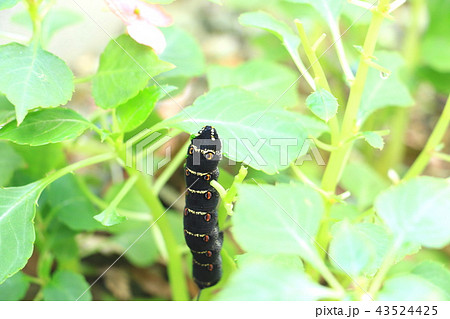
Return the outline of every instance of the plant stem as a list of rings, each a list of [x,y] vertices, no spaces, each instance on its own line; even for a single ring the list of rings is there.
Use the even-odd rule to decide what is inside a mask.
[[[108,206],[109,207],[111,207],[116,208],[120,203],[123,199],[126,196],[137,180],[138,177],[136,173],[135,175],[130,176],[125,183],[118,193]]]
[[[181,251],[178,246],[169,221],[165,214],[165,210],[157,196],[145,176],[131,168],[126,168],[130,175],[138,174],[139,176],[136,183],[136,187],[142,197],[146,203],[150,210],[153,218],[157,223],[161,231],[167,249],[168,257],[168,265],[167,263],[169,281],[172,291],[173,300],[180,301],[189,300],[186,280],[183,267]]]
[[[326,77],[322,67],[310,43],[302,24],[299,20],[295,21],[297,28],[298,32],[303,45],[303,47],[314,72],[315,77],[319,86],[327,90],[328,92],[332,93]],[[339,132],[339,126],[338,121],[335,115],[329,122],[329,126],[331,131],[332,143],[334,144],[337,140]]]
[[[180,149],[176,155],[171,161],[158,178],[154,184],[153,189],[155,193],[155,194],[159,194],[160,191],[177,169],[182,163],[185,160],[186,156],[186,150],[191,142],[189,138],[188,140]]]
[[[341,39],[342,35],[340,34],[338,21],[336,21],[333,17],[330,21],[330,28],[332,37],[335,44],[335,48],[343,71],[346,77],[346,79],[350,84],[355,79],[346,56],[342,41]]]
[[[389,140],[381,157],[377,162],[377,168],[381,175],[385,175],[390,168],[396,168],[398,164],[403,161],[405,150],[405,142],[404,144],[405,133],[408,127],[409,117],[410,111],[406,108],[398,108],[395,111],[390,127],[392,127],[392,132]],[[415,77],[414,73],[416,69],[419,58],[420,38],[420,16],[424,7],[424,0],[412,0],[410,5],[411,13],[410,23],[406,33],[405,40],[403,46],[403,55],[405,59],[405,73],[403,78],[408,81],[409,87],[413,87]]]
[[[349,97],[344,115],[341,133],[339,137],[340,141],[347,141],[358,132],[359,128],[356,124],[357,116],[369,69],[369,65],[365,62],[367,58],[373,55],[381,26],[384,16],[389,8],[389,0],[380,0],[377,7],[373,12],[373,15],[363,47],[363,54],[361,56],[359,65],[355,79],[351,85]],[[334,193],[344,168],[352,149],[353,142],[343,144],[341,147],[331,152],[328,164],[324,173],[321,186],[324,191]],[[329,239],[329,222],[323,222],[319,230],[317,240],[320,246],[327,250]],[[328,220],[331,205],[328,205],[323,219]]]
[[[449,96],[445,105],[442,113],[433,131],[424,148],[418,157],[403,178],[405,180],[412,178],[421,174],[426,167],[432,156],[434,151],[438,145],[441,141],[450,123],[450,96]]]
[[[301,169],[293,164],[291,164],[291,168],[297,178],[305,184],[309,186],[313,189],[317,191],[319,193],[324,196],[325,199],[329,200],[330,198],[330,193],[328,193],[324,191],[320,188],[305,175],[301,170]]]
[[[363,48],[364,53],[361,57],[357,73],[355,79],[352,84],[346,110],[345,110],[340,138],[341,141],[351,138],[359,129],[356,125],[357,115],[365,85],[367,76],[369,69],[369,65],[365,63],[366,58],[373,55],[381,25],[383,21],[384,17],[383,13],[387,12],[389,0],[380,0],[377,9],[373,11],[373,16],[365,41]],[[330,158],[323,177],[322,188],[326,191],[334,192],[351,150],[353,143],[349,143],[336,150],[331,153]]]
[[[381,287],[384,279],[387,273],[392,266],[395,262],[396,254],[402,242],[402,238],[397,238],[387,253],[381,266],[377,273],[373,279],[369,288],[368,293],[374,300],[377,293]]]
[[[66,174],[84,167],[107,161],[116,157],[116,153],[106,153],[100,155],[88,158],[77,162],[67,166],[55,172],[41,180],[41,184],[43,188],[44,188],[53,182]]]
[[[26,0],[26,1],[28,5],[28,10],[30,17],[32,21],[33,29],[33,34],[31,39],[31,43],[37,47],[40,45],[41,38],[41,34],[42,18],[39,12],[39,7],[40,1],[38,0]]]

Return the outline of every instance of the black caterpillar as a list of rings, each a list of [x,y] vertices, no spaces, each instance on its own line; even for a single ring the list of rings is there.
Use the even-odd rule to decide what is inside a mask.
[[[220,254],[223,241],[223,233],[219,231],[217,207],[219,200],[219,195],[215,188],[210,185],[211,180],[217,180],[219,175],[218,165],[221,158],[221,143],[215,129],[210,126],[204,126],[191,141],[188,150],[185,171],[187,189],[186,196],[186,203],[184,211],[184,232],[187,245],[190,249],[193,256],[193,279],[200,289],[215,285],[221,279],[222,273],[222,262]]]

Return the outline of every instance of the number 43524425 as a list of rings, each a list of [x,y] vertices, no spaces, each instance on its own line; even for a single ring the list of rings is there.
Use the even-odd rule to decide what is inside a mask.
[[[380,315],[401,315],[399,316],[406,315],[415,315],[413,314],[426,316],[430,315],[433,316],[437,315],[437,306],[418,306],[416,307],[412,306],[408,307],[404,306],[378,306],[375,312],[376,312]]]

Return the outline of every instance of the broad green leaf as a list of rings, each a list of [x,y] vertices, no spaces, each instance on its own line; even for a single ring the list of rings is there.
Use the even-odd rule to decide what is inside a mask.
[[[82,134],[91,124],[75,111],[67,108],[53,108],[40,110],[30,113],[19,127],[16,121],[12,121],[0,129],[0,139],[7,139],[19,144],[25,144],[33,146],[37,146],[51,143],[55,143],[74,138]]]
[[[351,192],[352,198],[355,202],[356,206],[361,210],[365,209],[371,205],[378,194],[389,186],[389,183],[382,178],[372,167],[362,162],[351,162],[345,167],[341,180],[342,187]]]
[[[45,108],[58,106],[64,104],[71,99],[72,93],[74,88],[73,81],[73,75],[71,71],[63,61],[54,55],[39,48],[29,47],[16,43],[11,43],[0,47],[0,83],[0,92],[4,93],[10,102],[15,105],[17,122],[19,124],[23,121],[28,111],[37,107]]]
[[[15,151],[25,160],[25,168],[17,171],[15,175],[15,179],[16,185],[22,185],[33,182],[46,176],[51,171],[55,169],[60,168],[66,164],[65,156],[62,145],[63,144],[48,144],[40,146],[35,146],[31,147],[27,145],[12,144]],[[20,175],[19,180],[16,180],[18,175]]]
[[[92,295],[89,290],[89,285],[83,276],[77,273],[72,272],[68,271],[57,271],[53,276],[50,282],[44,287],[43,292],[45,301],[75,301],[79,299],[81,301],[88,301],[92,300]]]
[[[298,255],[315,265],[317,257],[314,241],[324,209],[322,198],[313,190],[306,186],[299,184],[279,184],[275,186],[267,185],[240,185],[238,193],[238,197],[233,218],[233,227],[232,231],[235,239],[245,251],[267,255],[284,253]]]
[[[392,234],[389,234],[385,227],[376,224],[368,223],[360,223],[353,225],[355,231],[365,238],[364,242],[370,246],[371,256],[370,261],[363,270],[363,274],[369,277],[374,276],[380,267],[393,242]],[[402,245],[396,255],[396,261],[400,261],[407,255],[416,253],[421,248],[414,245]]]
[[[383,136],[381,136],[375,132],[369,131],[362,133],[365,140],[369,145],[380,150],[382,150],[384,146],[384,141],[382,137]]]
[[[311,301],[326,298],[336,298],[336,293],[332,290],[322,286],[312,281],[301,271],[286,268],[266,261],[267,262],[256,262],[246,265],[235,272],[231,277],[228,283],[218,294],[216,300],[241,301],[289,301],[294,300]]]
[[[144,122],[153,110],[157,101],[165,95],[174,89],[174,87],[167,86],[163,86],[164,91],[160,88],[156,86],[152,86],[144,89],[133,98],[123,104],[118,106],[116,112],[117,118],[121,131],[126,132],[131,131],[136,128]]]
[[[389,279],[385,281],[382,289],[377,296],[377,300],[386,301],[431,301],[448,300],[444,291],[437,287],[427,280],[419,276],[410,274],[404,274]]]
[[[121,35],[116,39],[110,41],[101,56],[98,70],[96,75],[93,80],[93,94],[96,104],[105,109],[117,107],[138,94],[138,92],[145,88],[149,82],[153,84],[152,78],[161,73],[169,70],[173,68],[172,64],[160,60],[151,48],[137,43],[127,35]]]
[[[273,34],[282,42],[286,49],[292,57],[301,63],[301,60],[298,52],[298,48],[300,44],[300,38],[294,33],[290,27],[283,22],[279,21],[269,14],[261,11],[256,12],[250,12],[242,14],[239,18],[240,25],[247,26],[263,29]]]
[[[127,218],[118,214],[116,209],[112,207],[108,207],[108,208],[104,210],[99,214],[95,215],[94,218],[95,219],[105,226],[111,226],[119,224],[125,221]]]
[[[23,299],[30,285],[29,281],[25,275],[20,271],[13,276],[9,278],[4,282],[0,286],[0,301],[18,301]]]
[[[9,102],[5,96],[0,94],[0,126],[8,122],[14,118],[15,114],[15,112],[14,105]]]
[[[368,116],[377,110],[386,107],[391,106],[406,107],[411,106],[414,102],[412,97],[407,87],[401,79],[400,74],[401,67],[404,63],[402,57],[396,52],[379,51],[374,53],[377,59],[377,63],[388,69],[393,73],[386,79],[381,76],[379,71],[373,68],[370,68],[365,87],[361,101],[361,105],[359,110],[358,117],[358,122],[364,122]]]
[[[304,266],[299,256],[295,255],[285,254],[263,255],[255,253],[243,253],[245,254],[235,256],[236,261],[239,268],[245,267],[248,264],[258,263],[265,262],[270,262],[270,264],[275,264],[283,267],[286,269],[291,269],[299,271],[304,271]]]
[[[16,5],[20,0],[2,0],[0,3],[0,10],[7,9],[12,7]]]
[[[330,243],[329,253],[331,257],[331,262],[338,271],[342,271],[351,276],[359,276],[375,256],[375,250],[372,244],[363,233],[360,232],[356,227],[346,220],[333,224],[332,231],[332,239]]]
[[[83,16],[76,12],[65,8],[52,8],[45,16],[42,25],[42,44],[45,48],[50,42],[50,41],[56,33],[65,28],[74,25],[83,21]]]
[[[14,274],[25,266],[32,253],[35,236],[33,222],[35,214],[35,205],[42,190],[42,186],[40,181],[20,187],[0,188],[0,284],[6,279]]]
[[[399,242],[409,242],[419,244],[431,248],[442,248],[450,242],[449,221],[447,214],[450,210],[450,182],[449,180],[423,176],[408,180],[390,188],[379,195],[375,202],[375,209],[378,215],[383,219]]]
[[[306,100],[306,104],[309,109],[318,117],[326,122],[331,119],[336,115],[338,109],[338,105],[337,100],[331,93],[324,89],[320,88],[318,90],[309,95]]]
[[[252,93],[236,87],[215,88],[208,93],[198,98],[191,107],[186,108],[175,116],[159,124],[162,127],[172,127],[181,129],[189,133],[195,133],[204,125],[212,125],[217,128],[224,145],[223,150],[224,155],[237,162],[244,162],[258,170],[262,170],[270,175],[288,167],[289,163],[298,157],[305,154],[301,152],[305,138],[310,134],[307,125],[311,125],[311,121],[305,121],[300,114],[277,108],[275,110],[269,109],[267,103],[263,100],[259,99]],[[288,148],[288,152],[282,152],[280,145]],[[317,133],[317,125],[313,129]]]
[[[448,32],[450,25],[450,3],[445,0],[429,0],[427,3],[429,13],[428,28],[425,33],[421,42],[421,47],[422,51],[420,56],[425,64],[437,71],[449,73],[450,71],[450,63],[448,57],[450,54],[450,44],[448,40]]]
[[[0,186],[5,186],[10,180],[15,170],[19,168],[24,166],[24,162],[21,156],[8,144],[4,142],[0,142]]]
[[[175,65],[175,68],[163,74],[164,77],[192,77],[202,75],[205,70],[205,59],[201,49],[194,37],[182,29],[174,27],[164,28],[160,31],[162,31],[166,39],[167,45],[160,57],[163,61],[167,61]]]
[[[330,214],[330,218],[339,221],[343,221],[341,220],[347,219],[351,221],[359,217],[361,213],[356,206],[356,205],[344,203],[337,203],[331,206]]]
[[[49,246],[52,253],[55,257],[58,263],[58,269],[62,269],[69,270],[78,271],[80,267],[79,262],[80,256],[77,242],[75,240],[76,232],[72,230],[56,219],[54,219],[50,224],[46,232],[46,242]]]
[[[48,201],[51,207],[51,213],[61,222],[74,231],[90,231],[102,228],[101,224],[93,218],[96,213],[96,210],[81,190],[74,176],[72,175],[67,175],[52,183],[46,190]]]
[[[235,85],[247,90],[255,93],[260,97],[266,100],[270,103],[283,106],[293,106],[298,105],[299,100],[298,93],[294,90],[289,90],[280,98],[283,92],[293,83],[297,80],[297,76],[295,72],[285,66],[266,60],[252,60],[243,64],[236,68],[232,68],[221,66],[214,66],[209,69],[207,73],[208,81],[210,89],[223,86]]]
[[[290,2],[297,3],[308,4],[315,8],[318,13],[329,23],[332,21],[337,19],[342,11],[343,8],[347,1],[345,0],[286,0]]]
[[[446,297],[446,300],[450,300],[450,271],[443,265],[433,261],[428,260],[421,263],[414,268],[411,273],[420,277],[426,280],[431,283],[436,287],[440,288],[444,293]]]

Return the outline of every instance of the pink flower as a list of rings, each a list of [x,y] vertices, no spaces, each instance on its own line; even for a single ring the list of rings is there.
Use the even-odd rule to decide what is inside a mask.
[[[130,36],[137,42],[153,48],[156,53],[159,54],[163,52],[166,46],[166,41],[164,35],[157,27],[169,27],[172,23],[172,18],[165,12],[161,6],[147,3],[137,0],[105,0],[112,12],[122,19],[127,26],[127,30]]]

